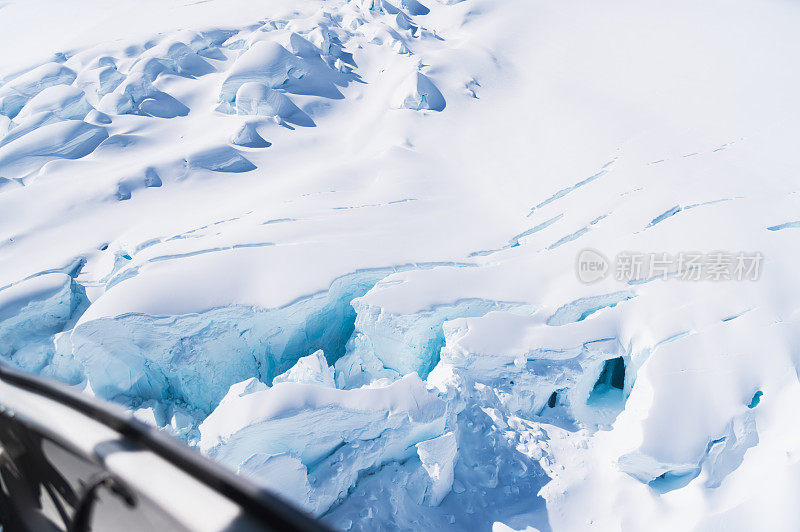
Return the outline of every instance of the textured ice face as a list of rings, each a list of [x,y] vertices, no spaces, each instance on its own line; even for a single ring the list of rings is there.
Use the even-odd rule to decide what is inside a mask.
[[[272,388],[241,391],[242,385],[235,385],[217,408],[200,426],[200,448],[215,459],[247,474],[272,489],[282,489],[284,483],[291,483],[287,491],[301,504],[319,515],[325,512],[354,486],[362,473],[412,456],[415,444],[424,446],[420,452],[425,458],[426,471],[431,470],[432,496],[439,499],[449,490],[455,449],[451,433],[447,444],[431,439],[440,437],[445,426],[446,405],[426,389],[419,377],[411,375],[389,385],[345,391],[315,384],[286,381],[274,384]]]
[[[73,318],[86,304],[84,291],[70,276],[62,273],[51,273],[38,276],[7,287],[0,292],[0,356],[9,359],[27,371],[38,372],[47,366],[53,355],[53,336],[68,327]]]
[[[314,371],[305,364],[292,368],[303,357],[316,357],[315,350],[323,350],[334,361],[343,354],[345,345],[352,331],[355,313],[349,303],[355,296],[363,294],[383,273],[365,272],[336,280],[329,291],[300,300],[286,307],[272,310],[260,310],[244,307],[230,307],[193,315],[166,318],[143,315],[131,315],[82,321],[69,335],[69,345],[65,347],[79,362],[93,391],[102,397],[133,402],[150,399],[187,404],[209,414],[233,384],[254,375],[268,383],[281,373],[283,380],[302,380],[302,375]],[[332,372],[318,360],[318,377],[321,382],[330,382]]]

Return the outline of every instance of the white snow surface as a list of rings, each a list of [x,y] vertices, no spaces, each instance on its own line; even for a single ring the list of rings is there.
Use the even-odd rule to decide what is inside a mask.
[[[342,530],[413,529],[492,530],[797,530],[800,526],[800,430],[795,418],[800,404],[800,168],[795,145],[800,135],[800,3],[783,0],[626,1],[550,0],[121,0],[0,0],[0,357],[28,371],[47,375],[127,407],[130,411]],[[765,258],[757,281],[686,281],[676,278],[579,282],[574,264],[584,248],[612,257],[621,252],[759,252]]]

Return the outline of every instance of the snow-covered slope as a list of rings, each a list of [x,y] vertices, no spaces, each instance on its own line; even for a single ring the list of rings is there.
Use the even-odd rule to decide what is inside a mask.
[[[0,0],[0,357],[121,404],[256,482],[279,492],[341,529],[444,527],[461,530],[796,529],[800,443],[795,414],[800,404],[800,275],[796,266],[800,221],[800,166],[793,146],[800,137],[799,4],[785,0],[688,1],[486,0],[143,0],[135,2]],[[754,280],[716,274],[693,280],[691,266],[674,259],[663,272],[628,270],[581,282],[579,257],[623,258],[648,254],[760,259]]]

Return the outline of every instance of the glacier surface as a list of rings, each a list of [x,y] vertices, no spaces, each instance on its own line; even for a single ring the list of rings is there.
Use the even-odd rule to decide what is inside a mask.
[[[796,530],[800,525],[800,435],[795,418],[800,401],[800,277],[797,266],[800,166],[793,154],[800,132],[798,4],[779,0],[641,2],[569,0],[228,0],[184,1],[0,0],[0,357],[24,370],[58,379],[86,393],[111,401],[341,530],[423,529],[482,530]],[[749,253],[764,257],[757,280],[686,280],[681,269],[620,279],[612,266],[585,284],[577,258],[605,260],[633,253]]]

